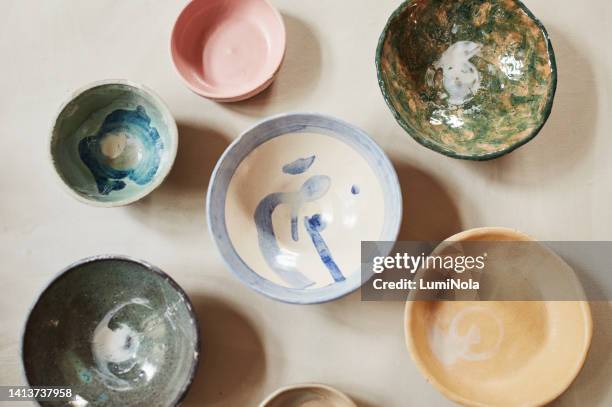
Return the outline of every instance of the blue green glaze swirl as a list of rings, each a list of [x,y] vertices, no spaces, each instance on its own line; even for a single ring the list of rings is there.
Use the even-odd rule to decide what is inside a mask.
[[[96,182],[98,191],[104,195],[126,188],[126,178],[139,185],[145,185],[153,179],[160,165],[163,143],[156,128],[151,125],[151,120],[143,106],[139,105],[135,110],[117,109],[107,115],[97,133],[80,141],[78,147],[79,155],[82,161],[90,171]],[[105,138],[120,135],[128,144],[133,146],[134,159],[118,161],[124,165],[117,165],[116,161],[102,150]]]

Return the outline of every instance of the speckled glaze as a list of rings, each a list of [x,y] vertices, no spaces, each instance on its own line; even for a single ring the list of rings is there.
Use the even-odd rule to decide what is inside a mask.
[[[42,293],[33,307],[25,324],[22,342],[22,359],[27,382],[32,386],[69,386],[78,397],[73,405],[106,406],[147,405],[152,406],[175,406],[183,399],[194,377],[199,358],[199,330],[193,307],[184,291],[167,275],[152,265],[122,256],[99,256],[77,262],[60,273]],[[44,406],[60,405],[56,402],[39,402]]]
[[[318,303],[333,300],[349,293],[361,286],[360,259],[358,255],[362,240],[395,240],[401,222],[402,202],[398,181],[393,167],[384,153],[364,132],[335,118],[314,114],[288,114],[267,119],[248,130],[229,147],[219,161],[213,173],[207,199],[207,214],[210,233],[229,268],[247,285],[258,292],[280,301],[303,304]]]
[[[175,159],[178,143],[178,131],[172,115],[160,99],[145,87],[127,81],[117,80],[94,83],[76,92],[62,108],[54,123],[51,136],[50,151],[53,164],[67,190],[80,201],[97,206],[116,206],[125,205],[140,199],[158,186],[169,172]]]
[[[499,157],[526,143],[538,133],[550,114],[556,88],[557,74],[554,53],[546,29],[521,2],[516,0],[410,0],[402,4],[391,16],[380,38],[376,58],[378,79],[384,98],[400,125],[417,141],[430,149],[455,158],[475,160],[485,160]]]
[[[286,386],[277,390],[262,402],[260,403],[259,407],[357,407],[357,405],[345,394],[336,389],[326,385],[314,383],[301,384]]]

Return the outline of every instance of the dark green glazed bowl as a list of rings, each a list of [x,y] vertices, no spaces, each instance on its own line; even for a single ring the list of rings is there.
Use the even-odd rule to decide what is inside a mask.
[[[22,342],[22,361],[27,382],[31,386],[59,386],[72,388],[73,403],[53,401],[38,401],[43,406],[67,405],[108,406],[175,406],[183,399],[194,377],[199,358],[199,331],[193,307],[184,291],[166,274],[152,265],[126,257],[116,256],[99,256],[80,261],[68,267],[44,290],[31,310],[25,326]]]
[[[378,80],[384,97],[399,124],[418,142],[435,151],[456,158],[475,160],[487,160],[501,156],[528,142],[539,132],[551,112],[557,81],[556,63],[552,46],[545,28],[523,4],[516,0],[409,0],[402,4],[391,16],[379,40],[376,58]]]

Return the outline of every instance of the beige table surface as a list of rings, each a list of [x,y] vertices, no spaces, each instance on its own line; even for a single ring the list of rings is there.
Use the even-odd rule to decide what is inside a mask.
[[[605,0],[527,0],[527,5],[547,25],[558,57],[559,85],[552,116],[538,138],[508,156],[482,164],[445,158],[418,145],[397,125],[381,97],[375,75],[374,54],[378,36],[398,0],[272,0],[282,13],[289,33],[286,60],[274,87],[250,101],[221,105],[190,93],[175,73],[168,53],[171,25],[186,1],[118,0],[67,1],[0,0],[0,6],[0,341],[0,385],[20,385],[19,336],[26,312],[38,292],[55,273],[77,259],[101,253],[121,253],[148,260],[171,274],[186,290],[196,304],[203,332],[203,360],[186,406],[253,406],[277,387],[295,382],[316,381],[332,384],[352,395],[362,406],[451,406],[421,377],[403,346],[402,303],[361,303],[359,293],[335,302],[316,306],[292,306],[271,301],[249,290],[226,270],[207,233],[204,209],[205,192],[213,165],[230,141],[261,118],[286,111],[317,111],[338,116],[365,129],[391,155],[399,174],[405,199],[402,239],[442,239],[459,230],[481,226],[509,226],[544,240],[612,240],[612,121],[611,117],[612,3]],[[105,78],[127,78],[151,86],[166,100],[180,127],[180,146],[175,167],[166,182],[148,198],[126,208],[102,209],[85,206],[63,192],[47,160],[49,127],[60,104],[75,88]],[[612,308],[604,302],[593,306],[595,333],[589,358],[577,381],[557,403],[566,406],[612,406]]]

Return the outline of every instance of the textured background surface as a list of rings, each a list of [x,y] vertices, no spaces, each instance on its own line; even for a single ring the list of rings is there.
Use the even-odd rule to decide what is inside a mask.
[[[262,117],[287,111],[321,111],[347,120],[370,132],[396,163],[405,196],[405,216],[402,239],[442,239],[462,229],[480,226],[509,226],[544,240],[612,240],[612,180],[612,120],[610,110],[612,52],[610,48],[612,7],[608,1],[530,0],[526,3],[548,28],[558,57],[559,87],[551,118],[539,137],[510,155],[488,163],[459,162],[424,149],[404,133],[388,111],[377,87],[373,52],[387,17],[400,2],[388,0],[272,0],[283,14],[288,30],[288,54],[274,87],[252,100],[223,106],[191,94],[175,74],[168,51],[171,26],[185,1],[67,1],[1,0],[0,5],[0,54],[3,62],[0,74],[0,192],[0,385],[20,384],[18,339],[25,313],[38,292],[57,271],[79,258],[101,253],[123,253],[148,260],[168,272],[185,288],[197,306],[204,336],[203,362],[186,406],[253,406],[276,387],[293,382],[318,381],[336,385],[366,406],[449,405],[418,373],[403,346],[402,303],[361,303],[358,293],[331,304],[308,307],[290,306],[270,301],[245,288],[225,269],[206,232],[203,198],[214,163],[233,138]],[[179,125],[180,145],[176,165],[166,182],[148,198],[127,208],[99,209],[80,204],[62,191],[48,161],[48,130],[60,104],[77,87],[104,78],[129,78],[154,88],[168,104]],[[568,406],[612,405],[612,359],[612,310],[608,304],[594,304],[595,334],[590,358],[575,385],[556,403]]]

